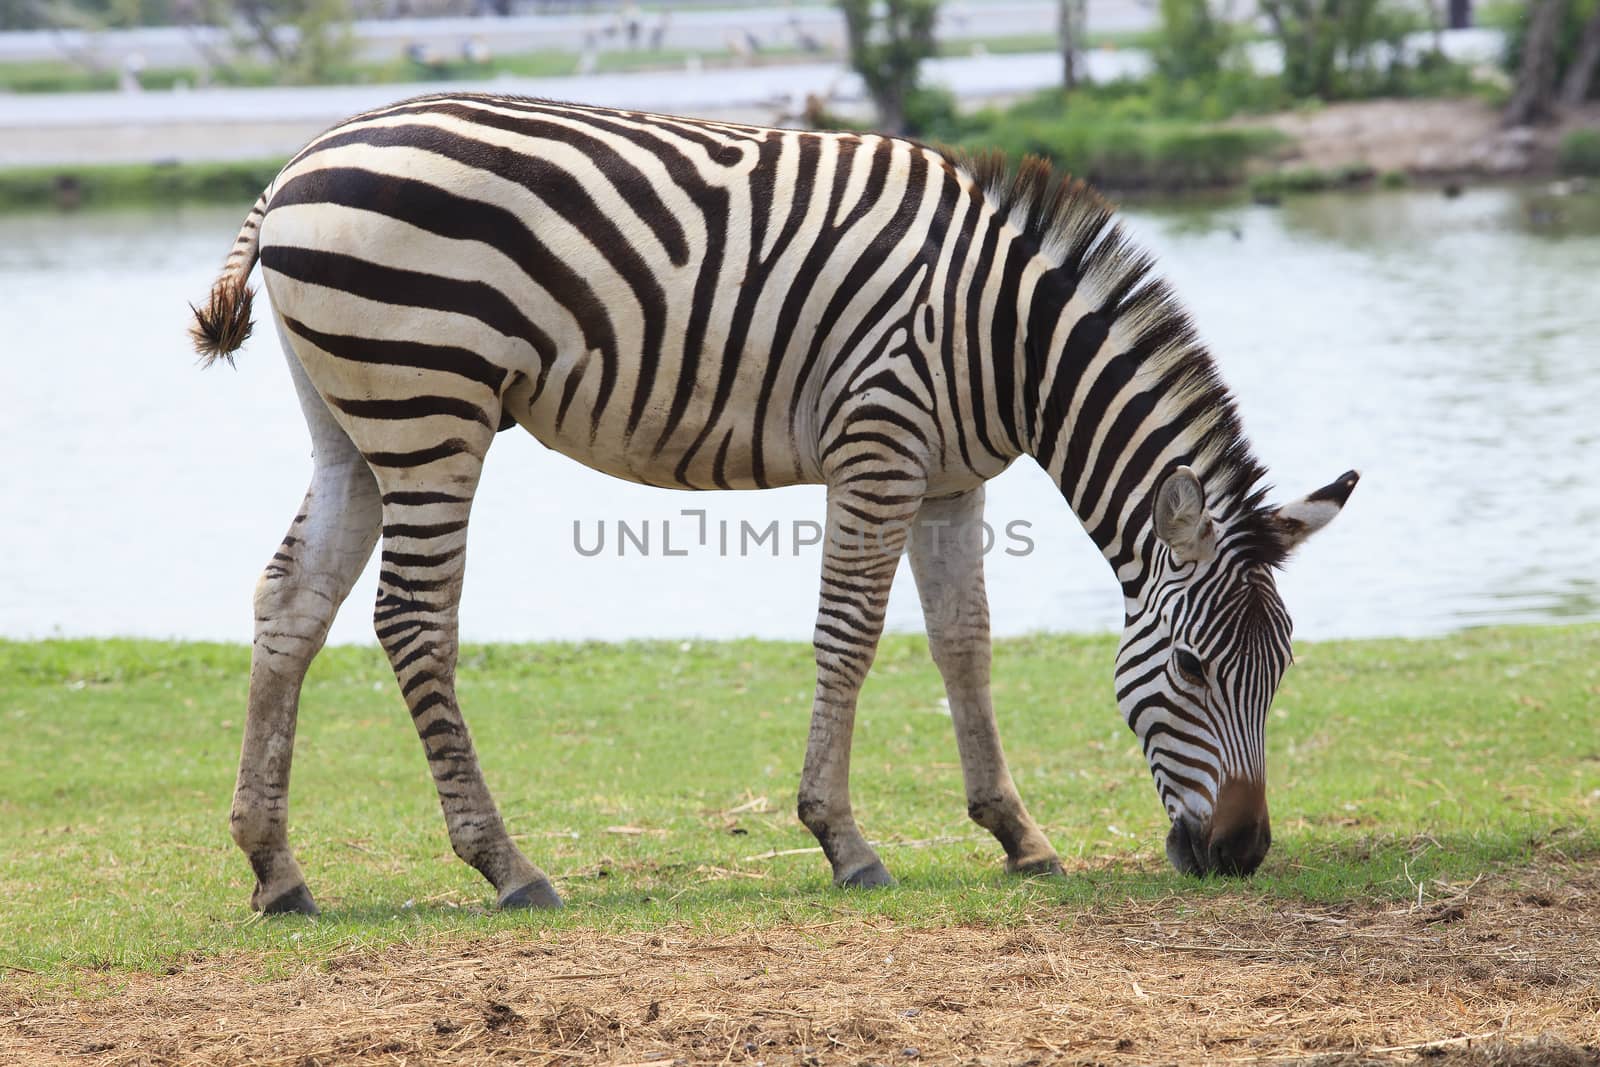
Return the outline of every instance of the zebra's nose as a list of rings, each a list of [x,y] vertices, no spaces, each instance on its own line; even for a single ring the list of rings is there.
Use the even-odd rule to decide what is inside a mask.
[[[1260,821],[1238,826],[1222,834],[1214,833],[1207,852],[1211,869],[1220,874],[1231,876],[1247,876],[1256,870],[1270,849],[1271,837],[1269,822],[1264,816]]]
[[[1247,876],[1257,869],[1269,850],[1271,842],[1270,821],[1265,799],[1264,783],[1245,779],[1231,779],[1224,784],[1219,796],[1206,852],[1208,869],[1229,876]]]

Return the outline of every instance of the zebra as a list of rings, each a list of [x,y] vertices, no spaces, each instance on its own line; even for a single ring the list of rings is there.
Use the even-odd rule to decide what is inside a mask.
[[[856,697],[874,657],[897,560],[908,554],[956,734],[969,816],[998,840],[1011,873],[1061,873],[1059,857],[1021,800],[1002,749],[990,692],[990,624],[979,539],[985,483],[1026,453],[1048,472],[1110,565],[1125,598],[1125,625],[1114,673],[1117,704],[1142,746],[1170,827],[1165,853],[1180,872],[1250,874],[1270,847],[1263,739],[1266,711],[1290,659],[1290,623],[1273,578],[1290,551],[1340,512],[1359,476],[1352,471],[1304,497],[1273,508],[1232,399],[1186,313],[1097,193],[1034,158],[1017,164],[868,133],[796,131],[495,95],[445,94],[406,100],[350,118],[312,140],[263,190],[190,329],[203,365],[232,356],[252,330],[250,273],[258,262],[315,453],[310,489],[257,586],[248,709],[229,830],[256,874],[251,906],[266,913],[317,910],[287,839],[288,784],[301,684],[332,620],[382,537],[375,626],[425,750],[455,853],[489,880],[501,907],[560,907],[558,891],[512,842],[483,777],[454,688],[469,508],[494,435],[515,425],[590,468],[639,483],[693,490],[825,485],[826,523],[814,641],[816,685],[796,808],[843,887],[885,886],[894,880],[856,824],[848,785]]]

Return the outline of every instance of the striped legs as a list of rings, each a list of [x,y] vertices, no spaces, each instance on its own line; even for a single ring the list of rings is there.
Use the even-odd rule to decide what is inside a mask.
[[[892,581],[919,501],[920,485],[905,481],[869,479],[829,487],[819,612],[814,641],[817,667],[817,682],[806,755],[799,790],[798,815],[822,845],[837,885],[859,887],[893,884],[892,878],[854,821],[849,792],[850,749],[858,694],[875,655]]]
[[[1006,870],[1031,874],[1060,872],[1058,857],[1023,805],[1010,774],[1001,746],[990,691],[991,650],[989,612],[982,567],[983,486],[955,496],[926,500],[917,516],[908,553],[922,602],[930,652],[944,680],[959,751],[970,818],[994,834],[1006,851]]]
[[[316,913],[316,908],[287,842],[288,787],[301,686],[309,664],[321,647],[338,608],[358,578],[375,545],[381,525],[377,483],[367,465],[310,384],[298,360],[289,353],[289,368],[313,439],[315,468],[311,485],[286,537],[259,580],[254,597],[255,627],[247,715],[238,776],[230,817],[231,836],[249,859],[257,880],[250,904],[259,911]]]
[[[426,753],[455,853],[490,880],[501,907],[558,907],[562,904],[546,875],[527,860],[510,839],[484,778],[454,690],[458,648],[458,612],[464,569],[469,511],[482,466],[482,452],[457,439],[445,446],[402,455],[372,456],[383,493],[383,552],[374,622],[378,639],[388,655]]]

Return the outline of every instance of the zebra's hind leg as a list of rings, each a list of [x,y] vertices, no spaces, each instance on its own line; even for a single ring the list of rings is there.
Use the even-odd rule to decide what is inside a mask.
[[[526,859],[511,840],[487,786],[455,693],[458,647],[458,611],[464,571],[469,512],[489,441],[488,431],[474,444],[456,438],[433,447],[406,452],[367,452],[382,490],[383,546],[374,621],[378,638],[389,658],[426,753],[455,853],[489,879],[501,907],[561,907],[561,901],[546,875]]]
[[[255,626],[247,714],[239,771],[230,816],[230,834],[249,859],[257,880],[250,903],[258,911],[316,913],[315,904],[287,842],[288,788],[301,686],[310,662],[322,646],[336,612],[360,574],[376,542],[381,521],[378,488],[370,469],[309,382],[296,356],[285,346],[290,370],[314,445],[314,475],[300,511],[257,585],[254,597]]]
[[[990,624],[982,561],[984,488],[980,486],[956,496],[926,500],[917,516],[908,551],[922,602],[930,651],[944,681],[959,751],[970,818],[995,835],[1006,852],[1007,871],[1031,874],[1061,872],[1058,856],[1026,810],[1014,785],[1000,742],[990,689],[991,647]]]
[[[920,498],[921,482],[856,477],[845,486],[829,487],[819,611],[814,640],[817,680],[806,755],[799,789],[798,816],[820,842],[838,886],[868,887],[894,884],[892,877],[859,830],[853,816],[849,786],[850,752],[858,694],[873,660],[882,629],[890,588]]]

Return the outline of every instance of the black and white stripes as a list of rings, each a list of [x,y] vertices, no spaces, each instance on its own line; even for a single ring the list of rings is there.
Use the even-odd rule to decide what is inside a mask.
[[[1018,171],[888,137],[765,129],[521,99],[459,94],[407,101],[354,118],[321,135],[284,168],[252,213],[194,330],[203,357],[228,356],[249,330],[247,277],[257,259],[319,452],[306,514],[285,540],[258,590],[256,670],[234,814],[235,838],[258,862],[258,907],[311,907],[285,837],[288,751],[303,670],[377,537],[384,543],[376,623],[428,754],[457,851],[493,881],[502,904],[555,904],[549,881],[511,843],[483,783],[454,692],[456,617],[472,495],[494,432],[519,423],[547,445],[602,471],[648,484],[694,489],[826,484],[829,514],[816,633],[817,692],[799,807],[844,885],[890,880],[855,824],[847,784],[855,698],[872,661],[897,556],[909,550],[953,712],[972,816],[998,836],[1014,870],[1054,870],[1056,856],[1017,798],[993,725],[981,559],[971,539],[917,536],[929,516],[977,525],[984,482],[1026,453],[1048,470],[1112,566],[1129,605],[1117,689],[1193,870],[1250,870],[1260,856],[1213,848],[1248,824],[1265,837],[1262,720],[1288,655],[1288,625],[1270,575],[1292,544],[1332,517],[1355,482],[1353,474],[1288,509],[1266,509],[1232,404],[1184,317],[1094,193],[1032,161]]]

